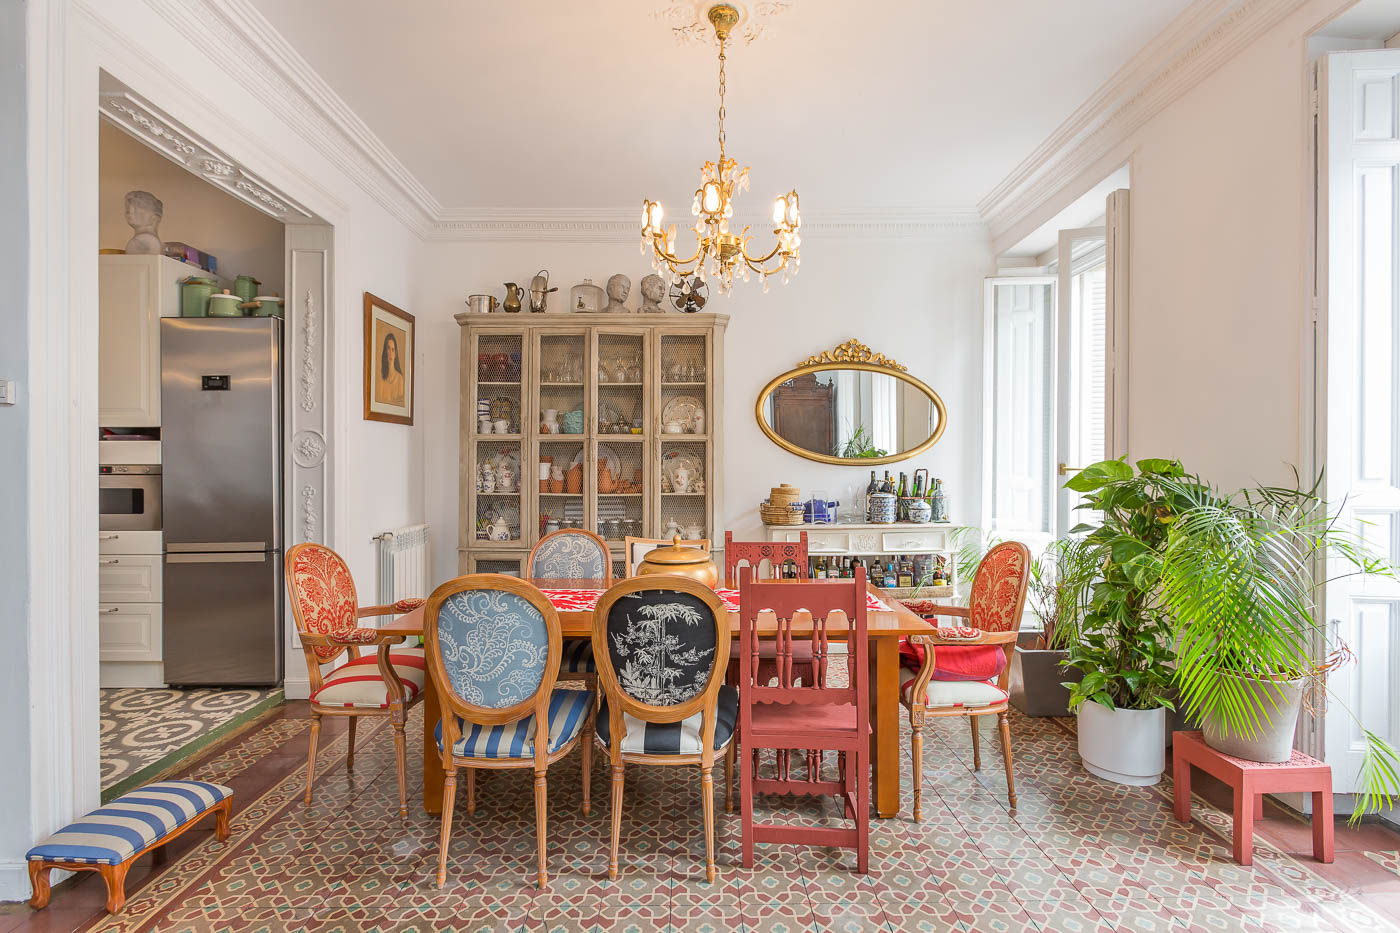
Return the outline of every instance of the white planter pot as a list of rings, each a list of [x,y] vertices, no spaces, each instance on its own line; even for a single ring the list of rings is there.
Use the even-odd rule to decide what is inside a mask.
[[[1166,710],[1162,707],[1147,710],[1109,709],[1091,701],[1081,704],[1078,713],[1078,749],[1084,766],[1090,773],[1116,783],[1137,786],[1150,786],[1158,783],[1165,768]]]

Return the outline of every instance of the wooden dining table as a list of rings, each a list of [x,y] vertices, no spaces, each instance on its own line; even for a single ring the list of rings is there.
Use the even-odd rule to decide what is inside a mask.
[[[874,813],[883,819],[897,816],[900,808],[899,641],[901,637],[932,632],[934,626],[873,585],[867,584],[870,593],[887,608],[867,610],[871,699],[872,752]],[[440,705],[432,679],[427,678],[423,702],[423,807],[432,815],[441,812],[444,775],[434,733],[440,717]],[[593,623],[593,610],[576,608],[578,599],[560,600],[564,607],[557,606],[563,638],[591,638]],[[418,608],[379,628],[381,632],[411,636],[423,634],[424,608]],[[534,578],[528,581],[542,590],[604,591],[596,580]],[[730,611],[731,637],[738,639],[739,613]],[[829,635],[839,640],[845,633],[838,624],[829,628]]]

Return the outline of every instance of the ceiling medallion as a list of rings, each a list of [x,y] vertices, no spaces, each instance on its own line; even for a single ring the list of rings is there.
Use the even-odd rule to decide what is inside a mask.
[[[665,21],[669,26],[676,44],[681,46],[702,43],[712,40],[714,32],[708,18],[708,11],[714,0],[689,0],[689,2],[671,2],[652,13],[653,18]],[[732,30],[732,38],[748,44],[771,34],[771,20],[788,10],[792,4],[787,0],[759,0],[750,4],[732,3],[740,16]]]
[[[875,352],[855,338],[851,338],[834,349],[811,357],[799,364],[798,368],[814,365],[832,363],[865,363],[890,369],[901,372],[907,371],[907,367],[884,355]]]
[[[683,259],[676,252],[676,225],[662,228],[663,210],[659,202],[644,199],[641,250],[651,247],[653,269],[669,276],[673,284],[692,273],[702,281],[708,276],[717,280],[719,293],[729,294],[736,270],[745,282],[751,270],[760,276],[767,292],[769,276],[781,273],[784,284],[797,273],[800,262],[800,217],[797,191],[793,190],[774,199],[772,218],[777,242],[768,253],[752,254],[747,225],[738,233],[730,232],[734,194],[748,188],[748,166],[738,171],[736,161],[726,155],[725,116],[725,46],[739,18],[739,10],[725,2],[709,7],[708,17],[719,43],[718,161],[703,164],[701,187],[696,190],[691,212],[697,219],[693,228],[698,240],[695,253]]]

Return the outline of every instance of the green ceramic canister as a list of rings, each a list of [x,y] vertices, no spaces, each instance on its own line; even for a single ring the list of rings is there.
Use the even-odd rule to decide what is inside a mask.
[[[211,296],[217,289],[218,285],[216,280],[210,278],[197,276],[190,276],[181,281],[181,317],[207,317],[209,300]]]
[[[244,304],[245,313],[252,317],[283,317],[283,300],[274,294],[269,296],[258,296],[252,301]]]
[[[242,302],[249,302],[255,300],[261,282],[251,275],[240,275],[236,277],[233,292]]]
[[[240,317],[244,315],[239,298],[226,289],[220,293],[211,295],[209,300],[208,317]]]

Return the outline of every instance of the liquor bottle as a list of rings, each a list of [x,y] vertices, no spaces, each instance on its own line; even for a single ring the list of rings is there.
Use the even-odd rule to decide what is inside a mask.
[[[898,585],[901,587],[911,587],[914,585],[912,569],[912,562],[906,557],[899,557],[898,570]]]
[[[895,490],[889,471],[885,471],[883,480],[880,487],[880,491],[887,493],[894,494]]]
[[[827,579],[827,573],[826,566],[823,560],[817,559],[814,571],[812,575],[814,579]]]
[[[865,493],[865,521],[869,524],[871,517],[871,497],[878,489],[878,484],[876,480],[876,471],[872,469],[870,472],[870,481]]]

